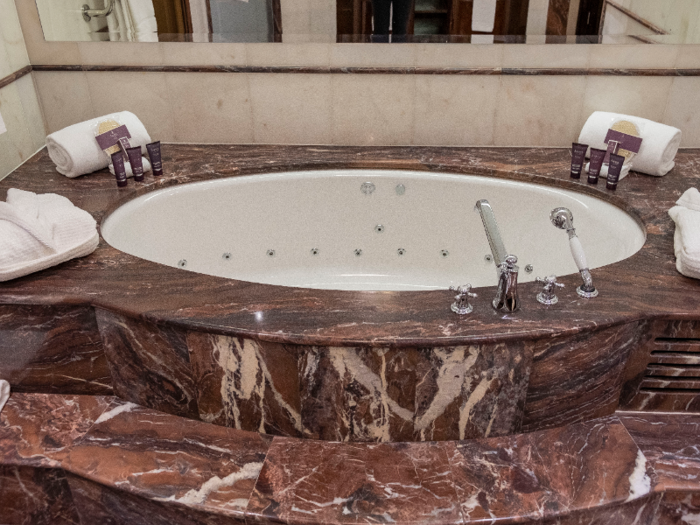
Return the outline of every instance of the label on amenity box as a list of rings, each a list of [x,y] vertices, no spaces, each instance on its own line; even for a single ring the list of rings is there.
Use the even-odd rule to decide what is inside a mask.
[[[0,135],[6,132],[7,130],[1,114],[0,115]]]
[[[106,150],[115,145],[120,144],[125,153],[127,147],[130,147],[130,142],[126,139],[131,138],[131,136],[125,124],[110,130],[95,137],[101,149]]]
[[[641,137],[637,137],[630,135],[611,129],[609,129],[604,141],[607,145],[611,141],[617,142],[620,148],[621,148],[634,153],[639,153],[643,139]]]

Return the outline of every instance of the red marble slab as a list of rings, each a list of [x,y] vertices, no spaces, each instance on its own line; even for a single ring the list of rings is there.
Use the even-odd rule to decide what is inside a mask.
[[[450,458],[451,466],[463,516],[464,523],[492,523],[509,522],[516,514],[522,520],[531,520],[541,518],[547,513],[566,511],[569,503],[550,486],[550,478],[534,442],[527,434],[501,438],[481,439],[456,443]]]
[[[244,525],[244,520],[231,517],[199,511],[170,502],[164,503],[154,501],[123,491],[107,487],[73,475],[68,474],[68,480],[80,521],[83,525],[92,524],[125,525]]]
[[[461,516],[449,463],[447,443],[362,444],[323,442],[275,437],[247,509],[249,523],[281,522],[290,524],[393,523],[460,523]]]
[[[571,338],[558,338],[542,341],[535,349],[527,396],[523,426],[523,431],[531,431],[594,418],[611,414],[618,406],[625,379],[625,370],[631,350],[646,346],[653,334],[649,322],[638,322],[590,332],[586,332]]]
[[[74,442],[85,434],[109,405],[113,398],[101,396],[74,396],[68,395],[12,393],[0,415],[0,462],[4,465],[18,465],[42,467],[59,467]]]
[[[700,492],[693,493],[675,492],[670,492],[664,494],[659,505],[656,518],[654,525],[676,525],[680,524],[687,525],[691,525],[695,522],[700,521]]]
[[[619,419],[625,426],[655,471],[659,491],[700,491],[700,413],[673,414],[650,412],[617,412]]]
[[[618,418],[613,416],[530,434],[529,438],[534,442],[540,459],[546,468],[550,480],[548,485],[565,499],[569,508],[577,512],[590,508],[598,508],[603,500],[608,504],[617,504],[647,496],[655,487],[654,471],[644,455]]]
[[[63,471],[59,469],[51,469],[16,466],[0,466],[0,522],[4,525],[82,525],[73,501],[71,490]]]
[[[242,519],[249,498],[271,440],[257,433],[244,432],[181,418],[119,400],[115,400],[96,422],[89,432],[73,445],[63,463],[65,469],[90,480],[160,502],[166,502],[200,511]]]
[[[528,434],[457,443],[452,461],[457,489],[460,495],[465,522],[486,523],[510,522],[516,514],[522,518],[537,519],[575,514],[604,505],[616,505],[646,497],[653,488],[653,472],[646,464],[641,452],[617,418],[611,417]]]
[[[198,332],[187,332],[187,342],[197,394],[199,417],[204,421],[239,429],[255,431],[278,435],[302,436],[301,408],[298,364],[299,356],[294,346],[255,341],[247,338],[237,338]]]
[[[657,522],[657,511],[662,494],[655,494],[616,506],[611,507],[593,508],[576,512],[566,516],[555,518],[546,519],[538,522],[539,525],[666,525]]]
[[[10,382],[13,391],[95,395],[112,395],[111,377],[103,350],[94,312],[91,307],[67,305],[0,305],[0,377]]]
[[[112,375],[115,392],[119,397],[145,406],[186,417],[197,418],[198,414],[196,393],[185,332],[170,326],[161,326],[123,316],[101,309],[96,309],[96,316]]]

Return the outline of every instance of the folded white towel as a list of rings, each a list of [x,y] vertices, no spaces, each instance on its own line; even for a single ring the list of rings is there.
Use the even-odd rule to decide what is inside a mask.
[[[697,188],[691,187],[682,195],[676,203],[677,205],[682,206],[688,209],[700,212],[700,193]]]
[[[94,129],[98,122],[110,117],[127,126],[131,136],[130,142],[132,146],[142,146],[142,154],[146,153],[145,145],[151,142],[151,138],[139,118],[128,110],[123,112],[107,115],[69,126],[47,136],[46,141],[49,156],[56,165],[58,172],[70,178],[90,173],[105,168],[109,165],[109,158],[96,142]]]
[[[0,380],[0,411],[1,413],[9,397],[10,393],[10,385],[8,381],[4,380]]]
[[[146,157],[142,157],[143,168],[145,173],[152,171],[152,167],[149,160]],[[130,162],[126,162],[124,163],[127,175],[127,179],[133,177],[133,173],[132,171]],[[114,175],[114,168],[113,164],[109,164],[109,169],[111,174]]]
[[[473,0],[472,17],[472,31],[484,32],[489,33],[493,32],[495,23],[496,0]]]
[[[39,271],[76,257],[81,257],[93,252],[99,243],[99,236],[96,230],[96,222],[90,214],[74,206],[67,198],[54,194],[39,195],[14,188],[7,191],[7,202],[0,202],[0,281],[5,281]]]
[[[596,111],[589,117],[581,131],[578,142],[600,149],[608,148],[604,141],[608,131],[615,123],[621,120],[629,121],[636,125],[643,140],[639,153],[637,153],[632,162],[632,170],[654,176],[662,176],[669,172],[675,165],[674,160],[681,141],[681,131],[676,128],[638,117],[607,112]]]
[[[674,235],[674,250],[676,258],[676,266],[679,272],[689,277],[700,278],[700,212],[689,209],[682,206],[675,206],[668,211],[670,217],[674,220],[676,227]]]

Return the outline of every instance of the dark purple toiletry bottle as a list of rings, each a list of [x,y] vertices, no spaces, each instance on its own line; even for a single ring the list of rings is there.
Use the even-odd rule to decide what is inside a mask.
[[[625,157],[611,153],[610,157],[610,161],[607,178],[606,188],[610,190],[616,190],[619,179],[625,159]]]
[[[585,157],[588,147],[586,144],[572,143],[572,149],[571,170],[570,174],[571,178],[575,179],[579,179],[581,174]]]
[[[112,154],[111,157],[118,188],[127,186],[127,178],[123,154],[119,151]]]
[[[144,179],[144,171],[143,167],[141,147],[137,146],[133,147],[127,148],[127,152],[133,175],[134,180],[141,183]]]
[[[595,148],[591,148],[589,169],[588,172],[588,184],[598,184],[599,175],[603,164],[603,162],[607,151]]]
[[[146,145],[152,167],[153,175],[155,176],[159,176],[163,174],[161,155],[160,141],[157,141]]]

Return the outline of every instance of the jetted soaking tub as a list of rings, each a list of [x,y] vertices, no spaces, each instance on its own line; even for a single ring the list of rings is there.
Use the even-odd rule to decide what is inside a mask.
[[[107,217],[102,226],[102,235],[112,247],[144,259],[205,274],[265,284],[340,290],[407,290],[438,289],[470,282],[474,287],[496,285],[494,265],[479,214],[473,209],[477,200],[486,198],[493,206],[507,251],[518,257],[521,283],[552,274],[559,276],[578,272],[569,250],[567,234],[550,224],[549,212],[560,205],[570,209],[591,269],[620,261],[636,253],[645,243],[645,233],[635,219],[622,210],[600,199],[571,191],[529,183],[477,176],[389,170],[322,170],[246,176],[179,185],[151,192],[129,201]]]

